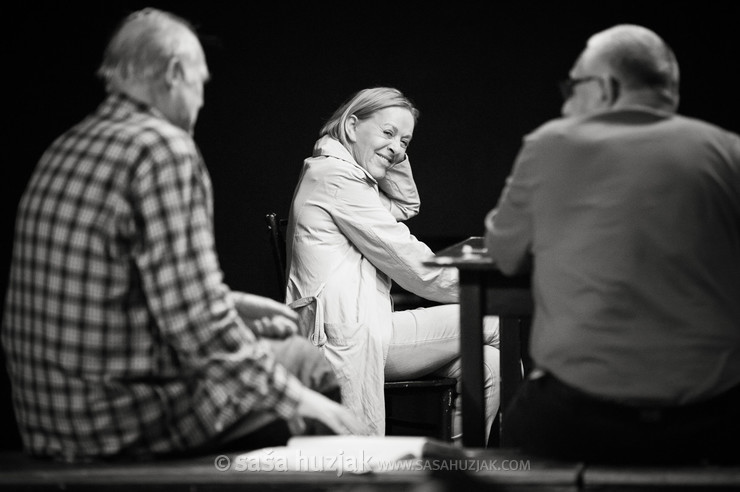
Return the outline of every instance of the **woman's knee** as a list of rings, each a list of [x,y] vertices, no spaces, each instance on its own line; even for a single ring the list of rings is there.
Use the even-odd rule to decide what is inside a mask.
[[[499,323],[500,321],[498,316],[485,316],[483,319],[483,336],[485,344],[491,346],[498,348],[499,346]]]
[[[500,380],[500,354],[499,349],[489,345],[484,345],[483,348],[484,372],[484,378],[487,385],[498,384]]]
[[[393,338],[403,340],[409,337],[418,337],[419,331],[436,333],[442,337],[459,337],[459,305],[455,304],[445,304],[436,306],[406,310],[402,311],[397,311],[392,314],[394,333]]]

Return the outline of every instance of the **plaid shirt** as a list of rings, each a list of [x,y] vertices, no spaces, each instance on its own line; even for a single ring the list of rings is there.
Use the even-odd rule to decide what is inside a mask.
[[[287,419],[295,414],[300,382],[274,361],[238,317],[222,279],[212,235],[212,194],[209,176],[191,136],[167,122],[159,112],[120,95],[111,95],[93,114],[55,141],[40,161],[19,204],[10,277],[4,314],[2,337],[12,384],[14,406],[25,448],[30,453],[71,461],[117,454],[163,453],[191,448],[208,440],[248,413],[265,410]]]

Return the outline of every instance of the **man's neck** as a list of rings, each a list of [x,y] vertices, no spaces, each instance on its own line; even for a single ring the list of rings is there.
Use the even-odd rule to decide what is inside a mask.
[[[612,109],[620,109],[628,107],[642,106],[657,110],[671,113],[675,113],[677,108],[677,101],[675,101],[665,95],[653,90],[639,90],[635,91],[624,92],[616,102]]]

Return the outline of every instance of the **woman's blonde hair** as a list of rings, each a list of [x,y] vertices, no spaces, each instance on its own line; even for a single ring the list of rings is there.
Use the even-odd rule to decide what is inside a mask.
[[[378,111],[390,107],[400,107],[410,110],[415,122],[419,119],[419,112],[412,102],[397,89],[388,87],[376,87],[361,90],[346,101],[336,110],[319,132],[319,138],[327,135],[340,141],[343,145],[347,146],[348,142],[346,134],[346,122],[349,117],[354,115],[360,121],[365,120]]]

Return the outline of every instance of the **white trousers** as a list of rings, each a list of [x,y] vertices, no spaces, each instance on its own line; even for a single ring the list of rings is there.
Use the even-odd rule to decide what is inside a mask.
[[[393,328],[385,368],[385,377],[387,381],[413,379],[427,375],[456,378],[458,382],[458,395],[455,407],[453,435],[457,441],[462,436],[461,398],[460,323],[459,304],[447,304],[432,307],[393,312]],[[484,443],[488,438],[491,427],[500,405],[500,379],[498,317],[488,315],[484,320],[483,339],[484,387],[484,398],[486,409],[485,430]]]

